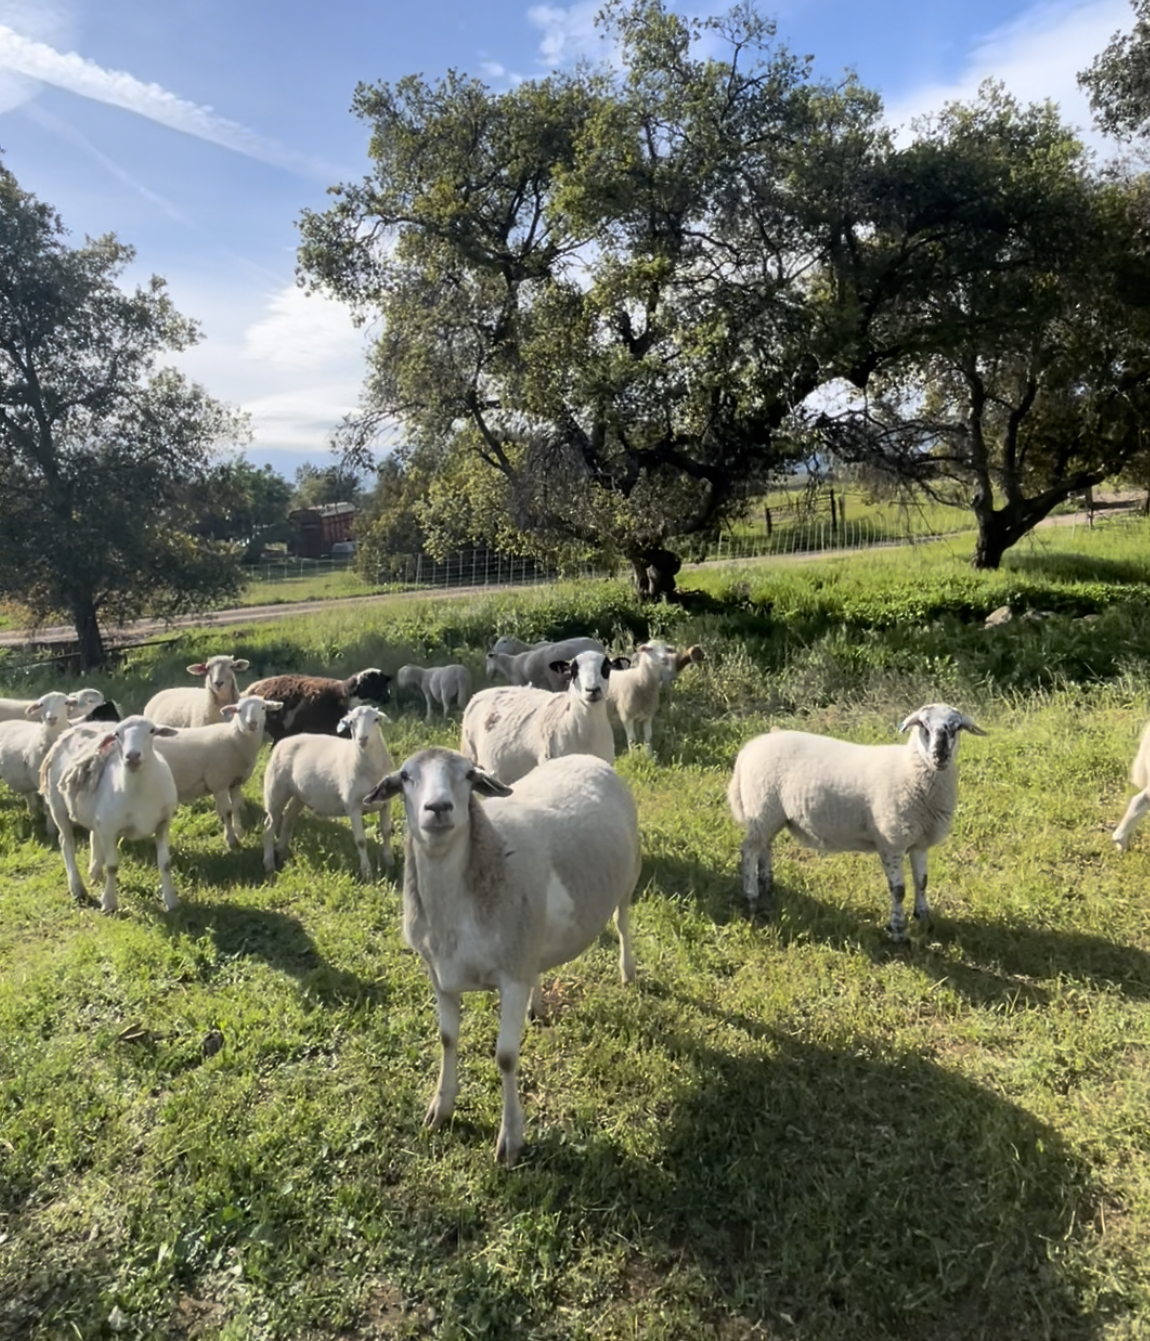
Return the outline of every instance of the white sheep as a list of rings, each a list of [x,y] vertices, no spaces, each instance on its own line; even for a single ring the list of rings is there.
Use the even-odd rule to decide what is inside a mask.
[[[38,791],[40,767],[52,744],[69,725],[68,713],[77,705],[74,697],[57,692],[51,692],[29,703],[25,709],[23,719],[0,721],[0,779],[12,790],[25,797],[30,815],[35,820],[44,808]],[[46,818],[48,836],[54,838],[56,831],[54,822],[49,814]]]
[[[365,806],[364,797],[393,766],[378,723],[388,720],[380,710],[362,704],[346,714],[335,736],[307,733],[287,737],[274,746],[264,776],[264,867],[271,874],[286,857],[297,816],[306,808],[323,817],[348,816],[359,855],[361,879],[368,882],[373,879],[364,826],[364,810],[380,810],[379,828],[385,866],[392,868],[390,800],[382,806]]]
[[[950,830],[957,798],[956,756],[959,731],[986,735],[970,718],[945,704],[931,704],[906,717],[899,730],[915,730],[905,745],[863,745],[798,731],[774,731],[752,739],[738,754],[728,794],[732,815],[748,832],[741,849],[742,888],[752,910],[771,894],[773,840],[784,827],[803,845],[825,851],[874,851],[880,856],[893,904],[888,930],[896,941],[906,937],[904,856],[909,853],[914,885],[914,916],[921,920],[930,916],[926,897],[928,849],[943,840]]]
[[[243,805],[242,786],[252,774],[262,744],[266,713],[283,707],[279,702],[245,694],[237,704],[225,704],[222,709],[225,720],[205,726],[184,728],[171,737],[157,739],[156,750],[167,762],[176,785],[179,803],[184,804],[203,795],[212,795],[230,848],[238,847],[242,832],[240,817]]]
[[[98,689],[83,687],[68,695],[69,703],[68,715],[74,720],[104,702],[104,695]],[[0,698],[0,723],[11,721],[25,721],[29,716],[28,709],[40,699],[28,699]]]
[[[155,722],[178,727],[197,727],[224,721],[222,709],[226,704],[235,704],[241,696],[235,674],[247,670],[250,664],[248,660],[221,654],[187,667],[188,673],[203,678],[203,688],[175,687],[161,690],[148,701],[142,715]]]
[[[500,674],[513,686],[529,686],[554,692],[561,691],[565,686],[564,676],[552,668],[556,661],[567,662],[583,652],[590,651],[605,655],[603,644],[591,637],[577,637],[556,642],[544,642],[517,653],[498,651],[499,644],[486,655],[486,675],[489,680]]]
[[[1114,832],[1112,837],[1119,851],[1126,851],[1133,831],[1150,809],[1150,725],[1147,725],[1140,740],[1139,747],[1132,765],[1130,777],[1133,784],[1139,791],[1130,801],[1122,820]]]
[[[104,876],[102,910],[109,914],[118,908],[118,840],[154,837],[165,909],[172,910],[179,902],[172,882],[169,837],[171,820],[177,804],[177,792],[170,768],[154,747],[156,738],[176,735],[173,727],[154,723],[142,716],[129,716],[113,726],[80,724],[66,730],[52,745],[40,769],[40,789],[58,829],[71,895],[81,901],[87,894],[77,868],[73,824],[89,829],[91,852],[89,875],[94,881]]]
[[[650,752],[652,739],[652,723],[660,701],[661,689],[670,687],[684,666],[704,660],[702,650],[697,646],[681,651],[662,642],[646,642],[636,649],[637,664],[633,661],[630,668],[612,674],[608,683],[608,704],[618,716],[625,732],[629,750],[636,746],[636,726],[642,729],[645,748]]]
[[[535,688],[498,687],[481,691],[473,696],[464,712],[460,750],[502,782],[513,783],[545,760],[572,754],[591,754],[611,764],[615,758],[614,737],[606,712],[606,689],[611,674],[630,665],[626,659],[609,659],[601,653],[586,650],[571,660],[552,663],[558,674],[571,675],[566,691],[558,694]]]
[[[591,944],[612,915],[619,934],[621,979],[627,984],[635,976],[629,925],[630,901],[641,863],[636,807],[628,789],[607,763],[581,754],[544,763],[521,781],[515,792],[456,752],[432,747],[414,755],[376,787],[368,799],[403,797],[406,814],[404,882],[404,936],[426,963],[437,1001],[443,1055],[438,1085],[424,1120],[437,1130],[450,1118],[458,1095],[457,1058],[462,992],[495,989],[500,993],[500,1025],[495,1052],[503,1086],[503,1113],[494,1154],[511,1166],[523,1147],[523,1113],[518,1093],[517,1068],[526,1012],[540,973],[572,960]],[[480,804],[479,795],[496,798]]]
[[[515,655],[545,644],[546,640],[529,643],[512,635],[504,635],[497,640],[491,649],[493,653]]]
[[[471,676],[466,667],[460,664],[424,668],[411,664],[400,668],[397,674],[397,685],[399,689],[418,687],[426,700],[425,720],[430,721],[433,705],[439,705],[445,718],[452,704],[461,709],[465,707],[471,692]]]

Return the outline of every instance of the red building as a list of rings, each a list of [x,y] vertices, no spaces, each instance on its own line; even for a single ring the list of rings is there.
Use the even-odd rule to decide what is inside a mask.
[[[356,512],[355,506],[349,502],[340,502],[291,511],[288,516],[294,531],[292,546],[293,553],[300,557],[320,558],[330,555],[333,543],[350,540]]]

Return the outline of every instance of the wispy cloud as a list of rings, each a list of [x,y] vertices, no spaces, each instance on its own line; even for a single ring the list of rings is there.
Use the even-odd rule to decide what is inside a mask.
[[[193,136],[270,164],[330,180],[330,167],[315,163],[238,123],[217,115],[212,108],[184,99],[158,85],[144,82],[129,73],[105,68],[73,52],[62,52],[44,42],[25,37],[11,27],[0,23],[0,73],[49,84],[85,98],[124,109],[182,133]]]
[[[887,104],[887,120],[905,131],[912,119],[940,110],[948,102],[970,100],[987,77],[1001,80],[1010,93],[1024,103],[1049,100],[1058,103],[1064,120],[1080,129],[1088,142],[1100,147],[1103,138],[1094,130],[1087,99],[1077,85],[1077,73],[1090,65],[1095,54],[1102,50],[1116,31],[1128,30],[1133,24],[1128,0],[1088,0],[1084,3],[1067,0],[1046,0],[1031,7],[1012,22],[990,32],[971,47],[963,72],[950,83],[924,85]]]
[[[602,60],[607,49],[601,30],[596,27],[595,19],[602,6],[602,0],[578,0],[568,7],[549,5],[532,6],[528,11],[528,21],[542,33],[540,40],[540,62],[549,69],[569,66],[582,58]]]

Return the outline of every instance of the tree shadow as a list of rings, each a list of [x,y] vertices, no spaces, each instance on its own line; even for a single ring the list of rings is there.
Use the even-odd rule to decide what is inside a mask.
[[[1016,552],[1008,556],[1006,565],[1010,570],[1023,575],[1033,575],[1053,580],[1069,582],[1101,582],[1142,586],[1150,579],[1150,569],[1145,563],[1058,551],[1037,549],[1029,552]]]
[[[389,996],[384,983],[367,980],[327,963],[299,919],[289,913],[226,901],[222,903],[185,903],[169,913],[149,910],[148,915],[170,939],[210,937],[221,958],[233,960],[248,957],[258,959],[279,972],[298,981],[300,992],[329,1006],[386,1004]]]

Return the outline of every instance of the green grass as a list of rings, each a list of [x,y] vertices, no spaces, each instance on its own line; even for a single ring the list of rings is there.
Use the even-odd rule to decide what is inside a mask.
[[[497,634],[595,629],[622,642],[653,633],[704,645],[709,661],[685,672],[656,727],[656,756],[619,760],[639,803],[645,855],[635,914],[638,983],[619,985],[611,934],[552,978],[552,1019],[528,1029],[521,1060],[528,1148],[510,1173],[492,1162],[499,1117],[495,1000],[480,994],[465,1000],[459,1112],[440,1134],[421,1128],[437,1069],[438,1033],[425,971],[401,943],[395,883],[359,886],[346,825],[303,822],[290,865],[265,883],[256,833],[231,855],[208,802],[181,810],[173,844],[182,908],[165,916],[149,844],[128,845],[118,916],[105,918],[68,900],[61,862],[8,793],[0,797],[0,1331],[3,1341],[120,1336],[191,1338],[475,1337],[733,1339],[1026,1338],[1114,1341],[1150,1334],[1150,825],[1120,857],[1108,838],[1127,801],[1126,773],[1150,706],[1150,558],[1143,529],[1117,528],[1019,553],[1002,574],[969,574],[959,546],[700,575],[684,607],[638,608],[623,585],[570,586],[469,601],[408,601],[187,637],[178,648],[150,648],[102,684],[132,709],[199,655],[226,648],[253,659],[253,675],[280,668],[343,670],[453,654],[481,673],[483,648]],[[942,697],[971,713],[990,734],[963,743],[958,821],[930,861],[934,922],[897,948],[883,934],[888,902],[878,861],[864,854],[818,855],[780,839],[773,916],[750,922],[739,905],[736,830],[724,800],[732,760],[745,739],[775,723],[884,742],[909,709]],[[394,757],[458,735],[401,703],[387,732]],[[980,620],[1006,597],[1051,617],[986,631]],[[252,780],[248,823],[258,825],[258,779]]]

